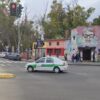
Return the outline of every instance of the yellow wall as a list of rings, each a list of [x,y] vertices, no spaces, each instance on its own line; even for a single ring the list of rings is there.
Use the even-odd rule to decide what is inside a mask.
[[[44,42],[44,46],[42,47],[38,47],[41,48],[45,48],[49,46],[49,43],[48,42]],[[36,44],[36,42],[33,42],[33,46],[32,46],[34,50],[34,44]]]
[[[44,46],[41,48],[45,48],[49,46],[48,42],[44,42]]]

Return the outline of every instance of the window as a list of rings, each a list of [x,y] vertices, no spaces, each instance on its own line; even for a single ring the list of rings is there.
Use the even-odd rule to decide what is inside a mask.
[[[40,58],[40,59],[35,62],[37,63],[44,63],[45,62],[45,58]]]
[[[49,46],[51,46],[51,42],[49,42]]]
[[[53,63],[53,59],[51,58],[47,58],[46,63]]]
[[[55,53],[58,57],[61,53],[61,49],[55,49]]]
[[[50,56],[51,55],[53,51],[52,49],[48,49],[47,52]]]
[[[57,45],[59,45],[59,42],[57,42]]]

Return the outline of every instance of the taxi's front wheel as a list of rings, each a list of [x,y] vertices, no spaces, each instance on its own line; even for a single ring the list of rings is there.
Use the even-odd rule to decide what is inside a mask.
[[[33,72],[34,70],[32,66],[28,66],[27,71],[29,72]]]
[[[56,67],[52,70],[56,73],[60,73],[60,68]]]

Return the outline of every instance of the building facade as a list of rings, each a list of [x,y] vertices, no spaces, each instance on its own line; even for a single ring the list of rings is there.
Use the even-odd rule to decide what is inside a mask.
[[[66,49],[68,56],[68,60],[71,60],[73,54],[75,54],[79,53],[80,57],[80,60],[83,61],[97,61],[98,58],[97,57],[100,52],[100,26],[91,26],[87,27],[81,26],[83,27],[78,27],[72,30],[71,33],[71,39],[67,41]]]
[[[65,40],[63,39],[53,39],[51,40],[47,40],[48,44],[46,48],[46,55],[52,56],[63,57],[64,57],[65,45]]]
[[[32,54],[33,59],[35,59],[45,56],[56,56],[62,58],[64,57],[65,45],[65,40],[63,39],[50,39],[45,41],[44,42],[44,46],[36,48],[34,48],[34,44],[36,44],[34,41],[33,45]]]

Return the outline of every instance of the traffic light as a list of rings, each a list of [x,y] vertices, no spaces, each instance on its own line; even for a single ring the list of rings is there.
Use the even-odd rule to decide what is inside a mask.
[[[17,8],[17,11],[16,16],[19,17],[21,16],[22,10],[23,8],[21,4],[19,4]]]
[[[15,3],[10,3],[10,15],[12,16],[16,16],[16,11],[17,13],[16,9],[17,11],[17,4]]]

